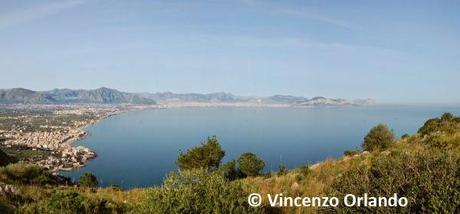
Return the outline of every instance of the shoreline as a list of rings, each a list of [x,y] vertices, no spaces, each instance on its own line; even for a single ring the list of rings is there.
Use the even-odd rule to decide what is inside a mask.
[[[5,125],[0,131],[0,137],[5,140],[0,142],[2,149],[17,155],[20,162],[40,165],[54,174],[64,171],[74,170],[86,166],[89,160],[96,158],[97,154],[89,148],[82,146],[75,146],[75,144],[89,136],[88,128],[110,117],[127,112],[152,108],[159,108],[159,105],[121,105],[115,106],[100,105],[6,105],[0,118]],[[14,124],[10,126],[6,124]]]
[[[86,129],[111,117],[114,116],[130,112],[138,111],[148,109],[155,109],[159,107],[155,106],[152,106],[148,105],[150,106],[133,106],[133,108],[128,107],[130,108],[115,111],[107,114],[89,123],[77,128],[79,130],[84,134],[75,138],[68,139],[67,141],[63,142],[63,144],[67,144],[68,145],[72,148],[82,148],[83,150],[87,150],[87,151],[90,155],[88,158],[83,161],[80,165],[76,167],[60,168],[53,170],[54,173],[58,173],[66,171],[70,171],[77,170],[83,167],[85,167],[90,160],[97,158],[97,153],[91,150],[90,148],[82,146],[76,146],[72,145],[90,136],[90,134]]]
[[[240,103],[220,103],[198,102],[163,102],[155,105],[117,105],[113,106],[109,105],[31,105],[7,106],[7,108],[20,111],[22,110],[37,111],[42,110],[47,111],[49,116],[42,116],[35,112],[29,115],[31,117],[42,117],[46,119],[46,123],[41,125],[37,128],[24,132],[20,129],[13,127],[9,130],[3,131],[0,130],[0,137],[5,137],[9,139],[1,143],[3,147],[11,150],[22,151],[32,150],[38,153],[49,153],[48,157],[43,155],[39,158],[25,158],[20,160],[30,163],[41,165],[53,173],[77,170],[87,165],[89,161],[97,157],[97,153],[84,146],[76,146],[75,144],[84,139],[90,135],[88,128],[110,117],[125,113],[150,109],[198,108],[211,108],[215,107],[232,108],[313,108],[319,106],[294,106],[282,104]],[[56,116],[78,115],[82,118],[68,118],[58,126],[48,123],[48,119],[51,120]],[[350,107],[348,106],[335,106],[338,107]],[[21,119],[22,114],[19,114]]]

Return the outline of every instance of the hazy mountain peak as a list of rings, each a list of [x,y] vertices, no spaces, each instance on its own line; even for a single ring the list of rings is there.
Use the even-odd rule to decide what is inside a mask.
[[[174,102],[185,103],[190,102],[197,103],[244,103],[249,104],[254,103],[261,104],[295,106],[323,106],[362,105],[367,105],[375,103],[369,99],[348,101],[344,99],[333,99],[320,96],[309,99],[305,97],[288,95],[275,95],[267,97],[247,97],[237,96],[227,92],[217,92],[205,94],[195,93],[188,93],[182,94],[170,92],[146,93],[132,93],[122,92],[118,90],[105,87],[101,87],[96,89],[88,90],[80,89],[76,90],[70,89],[55,89],[48,91],[33,91],[28,89],[20,88],[6,89],[0,90],[0,104],[13,104],[17,103],[32,104],[75,104],[82,103],[105,104],[156,104],[157,101],[166,104],[169,102]]]
[[[140,95],[132,93],[121,92],[117,90],[104,87],[91,90],[54,89],[50,91],[34,91],[26,89],[12,89],[0,90],[0,103],[7,104],[23,103],[26,104],[72,104],[83,103],[106,104],[120,104],[124,103],[129,104],[155,104],[155,101],[147,98],[141,97]]]

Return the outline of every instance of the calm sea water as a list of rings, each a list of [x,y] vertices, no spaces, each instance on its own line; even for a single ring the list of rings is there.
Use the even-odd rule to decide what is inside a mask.
[[[266,161],[266,170],[276,170],[280,162],[290,168],[325,159],[342,156],[344,150],[358,149],[362,141],[363,137],[371,127],[379,123],[388,124],[398,136],[407,133],[414,133],[429,118],[438,116],[445,112],[460,113],[460,107],[442,107],[386,106],[374,107],[342,107],[306,108],[192,108],[156,109],[125,113],[111,117],[89,128],[90,136],[76,144],[85,146],[97,152],[98,157],[89,162],[87,166],[79,170],[62,173],[76,179],[85,172],[92,172],[99,178],[102,186],[114,184],[127,188],[160,185],[164,177],[167,173],[176,169],[175,161],[180,151],[185,151],[189,148],[197,145],[211,135],[216,135],[226,153],[224,161],[235,159],[243,152],[250,151],[255,153]]]

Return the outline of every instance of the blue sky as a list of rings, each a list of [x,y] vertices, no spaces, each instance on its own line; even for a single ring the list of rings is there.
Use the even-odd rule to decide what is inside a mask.
[[[316,95],[345,98],[373,98],[380,102],[405,103],[460,103],[460,1],[273,1],[251,0],[213,1],[118,1],[103,0],[9,1],[0,0],[0,88],[24,87],[36,90],[46,90],[54,88],[95,88],[103,86],[134,92],[153,92],[162,91],[185,92],[207,92],[224,91],[242,95],[258,95],[287,94],[311,97]]]

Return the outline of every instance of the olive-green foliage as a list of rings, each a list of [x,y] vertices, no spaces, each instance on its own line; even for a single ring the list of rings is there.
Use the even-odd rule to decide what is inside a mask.
[[[309,174],[313,171],[310,169],[310,165],[306,164],[302,166],[298,169],[300,169],[300,173],[304,176],[310,175]]]
[[[379,124],[371,129],[367,135],[365,137],[362,146],[365,151],[372,151],[376,150],[385,149],[389,147],[395,140],[395,138],[394,134],[387,126],[383,124]]]
[[[188,170],[177,173],[172,173],[167,176],[162,187],[153,189],[149,191],[147,199],[141,204],[135,212],[138,213],[169,213],[173,214],[178,213],[200,214],[211,213],[262,213],[260,209],[251,208],[247,203],[247,195],[244,191],[240,182],[238,181],[229,182],[217,172],[209,172],[203,169],[196,170]]]
[[[79,179],[79,183],[81,186],[88,187],[96,187],[98,185],[98,181],[97,178],[94,174],[87,172],[86,171]]]
[[[68,179],[58,176],[53,175],[45,170],[44,168],[36,165],[27,164],[23,164],[17,163],[19,164],[11,164],[0,168],[0,181],[5,183],[14,184],[37,185],[52,185],[65,184],[70,183]]]
[[[206,143],[202,143],[201,145],[188,150],[186,153],[181,153],[178,158],[176,162],[180,170],[186,170],[202,168],[210,170],[216,170],[219,166],[223,157],[224,157],[225,153],[222,149],[216,136],[208,137],[208,138]]]
[[[15,158],[13,159],[17,161],[12,161],[15,162],[20,161],[33,162],[37,162],[41,160],[44,160],[51,156],[53,156],[57,157],[57,155],[53,155],[51,151],[39,149],[34,150],[25,146],[19,145],[12,145],[14,146],[5,147],[1,147],[4,152],[7,153],[10,158]]]
[[[406,133],[407,134],[403,134],[401,137],[401,139],[406,139],[410,137],[410,135]]]
[[[25,204],[18,209],[18,213],[34,213],[67,214],[100,213],[123,213],[127,210],[124,206],[102,198],[94,199],[87,197],[83,195],[77,191],[58,191],[54,193],[44,201],[40,201],[35,203],[29,203]]]
[[[219,167],[219,171],[223,177],[225,177],[227,180],[232,181],[238,179],[240,176],[238,171],[236,167],[236,161],[234,160],[232,160],[224,164]]]
[[[7,200],[2,196],[0,196],[0,213],[4,214],[15,213],[15,210],[13,206],[9,204]]]
[[[257,156],[256,154],[250,152],[246,152],[246,153],[241,154],[237,161],[238,163],[239,171],[245,176],[255,176],[260,175],[265,165],[264,161],[258,157]]]
[[[3,151],[0,148],[0,166],[4,166],[7,165],[11,163],[17,162],[16,158],[13,157],[7,154]]]
[[[442,133],[451,134],[455,132],[456,130],[460,129],[460,117],[455,117],[450,113],[445,113],[440,117],[442,118],[434,118],[430,119],[425,122],[424,126],[419,129],[418,132],[419,133],[423,135],[427,135],[437,133]]]
[[[287,174],[288,170],[283,164],[279,164],[278,169],[277,175],[280,176]]]
[[[360,151],[350,150],[346,150],[345,152],[344,150],[344,155],[347,156],[353,156],[360,153],[358,152]]]
[[[327,194],[342,197],[347,194],[353,194],[361,197],[366,192],[369,196],[384,197],[382,196],[390,197],[395,193],[401,197],[407,197],[409,203],[407,207],[388,208],[382,207],[378,208],[360,207],[346,207],[342,206],[332,211],[341,213],[345,212],[370,213],[458,213],[460,202],[460,161],[459,156],[441,149],[432,148],[421,153],[393,152],[388,155],[379,155],[372,158],[372,162],[370,168],[364,165],[360,166],[356,166],[336,179],[329,190]]]

